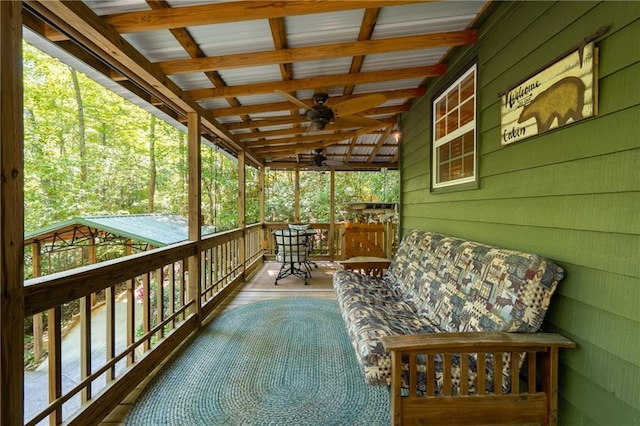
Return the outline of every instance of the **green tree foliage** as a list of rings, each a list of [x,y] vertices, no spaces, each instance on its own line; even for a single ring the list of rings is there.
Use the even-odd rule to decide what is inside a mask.
[[[399,191],[399,175],[397,171],[386,170],[379,172],[359,172],[353,171],[335,172],[335,221],[342,221],[353,220],[355,216],[349,211],[348,202],[380,202],[397,203]],[[300,171],[300,222],[328,222],[330,218],[330,172],[322,172]],[[266,174],[265,195],[265,220],[269,222],[294,222],[295,171],[269,170]]]
[[[186,134],[171,125],[154,118],[147,112],[107,90],[102,86],[25,43],[24,53],[25,185],[25,230],[30,231],[71,217],[103,214],[164,213],[187,215],[188,174]],[[201,147],[202,169],[202,212],[205,224],[211,224],[221,231],[238,227],[238,164],[236,159],[219,149],[203,143]],[[398,175],[394,170],[380,173],[366,172],[335,172],[336,220],[348,219],[347,203],[354,201],[375,201],[398,202]],[[330,217],[330,172],[300,172],[300,220],[307,222],[328,222]],[[295,171],[268,170],[265,176],[265,221],[294,221]],[[245,170],[246,182],[245,207],[247,224],[259,222],[260,194],[257,169],[247,166]]]
[[[74,72],[56,60],[25,44],[24,49],[25,185],[25,229],[31,230],[75,216],[124,213],[145,213],[151,205],[155,212],[186,214],[186,148],[183,134],[176,128],[163,122],[152,120],[150,114],[102,87],[82,74]],[[155,165],[155,181],[154,201],[149,200],[151,179]],[[150,155],[150,142],[153,138],[155,155]]]

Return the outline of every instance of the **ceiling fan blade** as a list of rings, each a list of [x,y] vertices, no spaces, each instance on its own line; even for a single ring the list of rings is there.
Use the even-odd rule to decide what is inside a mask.
[[[385,95],[379,94],[371,94],[340,102],[331,106],[336,116],[341,117],[357,113],[384,103],[387,99]]]
[[[281,90],[275,90],[274,92],[281,96],[290,102],[294,104],[300,108],[307,110],[311,108],[306,104],[300,100],[293,96],[288,93]]]
[[[387,124],[377,120],[365,117],[359,116],[354,116],[350,115],[348,116],[344,116],[337,119],[331,124],[331,128],[352,128],[359,127],[357,128],[368,127],[377,127],[381,128],[387,126]]]

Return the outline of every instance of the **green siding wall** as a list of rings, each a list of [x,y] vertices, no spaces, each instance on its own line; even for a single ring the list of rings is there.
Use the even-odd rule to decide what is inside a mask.
[[[566,269],[566,277],[560,284],[543,328],[575,339],[578,348],[561,352],[560,424],[640,425],[640,2],[509,2],[500,4],[481,25],[477,44],[457,51],[448,59],[449,73],[439,81],[429,82],[426,95],[414,103],[411,111],[403,116],[403,137],[401,159],[401,229],[414,228],[437,231],[504,247],[535,252],[553,259]],[[504,147],[500,143],[500,102],[499,93],[563,53],[603,25],[609,30],[596,44],[600,49],[598,116]],[[478,59],[478,109],[479,189],[433,194],[429,190],[431,100],[442,83],[463,69],[476,55]]]

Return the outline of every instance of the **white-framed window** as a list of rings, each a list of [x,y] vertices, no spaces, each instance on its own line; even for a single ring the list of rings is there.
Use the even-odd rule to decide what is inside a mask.
[[[432,173],[432,188],[436,189],[473,182],[477,180],[476,141],[476,97],[477,67],[476,63],[449,86],[433,101],[433,114]]]

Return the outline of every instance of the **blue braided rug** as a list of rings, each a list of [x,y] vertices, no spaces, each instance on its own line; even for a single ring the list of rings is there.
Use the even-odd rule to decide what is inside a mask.
[[[336,302],[322,299],[291,298],[257,302],[227,311],[207,325],[149,384],[131,408],[125,421],[127,425],[346,425],[389,425],[389,393],[387,388],[367,385],[357,362]]]

